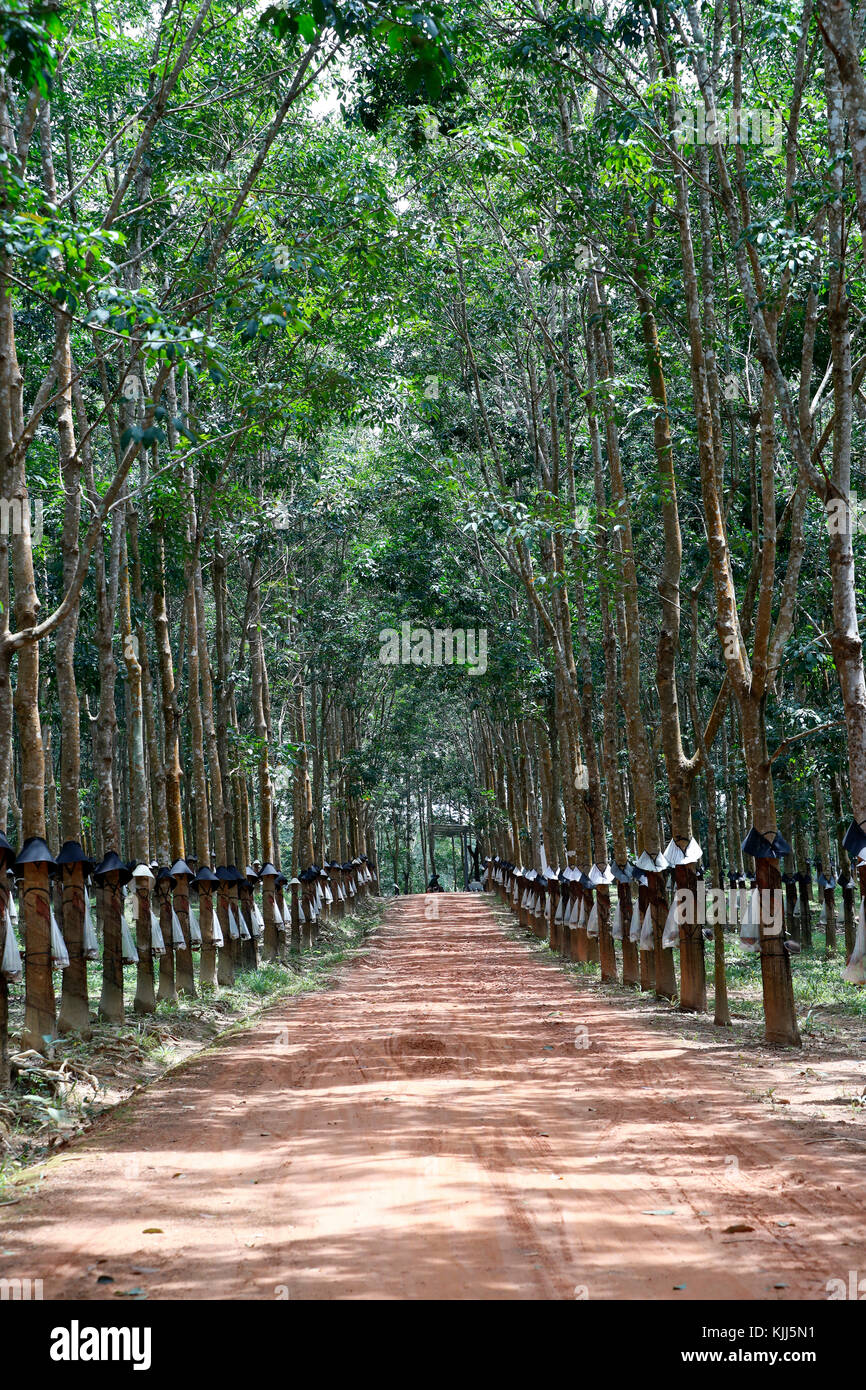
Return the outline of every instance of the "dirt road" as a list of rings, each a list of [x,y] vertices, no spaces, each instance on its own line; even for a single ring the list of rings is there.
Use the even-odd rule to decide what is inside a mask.
[[[43,1278],[44,1298],[109,1298],[139,1288],[150,1298],[559,1299],[827,1298],[826,1280],[866,1270],[863,1145],[779,1118],[735,1076],[736,1052],[713,1053],[654,1027],[616,1001],[592,996],[504,930],[480,895],[442,895],[440,922],[426,921],[423,897],[399,899],[362,953],[342,970],[337,988],[277,1006],[253,1026],[139,1094],[56,1160],[35,1195],[0,1211],[0,1277]]]

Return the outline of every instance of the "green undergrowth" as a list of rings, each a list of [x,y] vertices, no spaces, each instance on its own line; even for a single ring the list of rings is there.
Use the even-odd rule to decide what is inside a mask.
[[[841,977],[845,961],[843,933],[839,922],[837,951],[828,958],[824,933],[813,929],[813,947],[791,957],[794,996],[801,1035],[835,1045],[866,1042],[866,989],[852,985]],[[734,1030],[761,1042],[763,1025],[763,1005],[760,959],[757,953],[742,951],[735,933],[726,934],[726,975],[729,1006]],[[601,982],[600,964],[563,961],[552,955],[546,942],[525,931],[507,908],[496,900],[491,901],[493,912],[512,936],[526,943],[532,952],[556,961],[565,972],[605,993],[610,993],[649,1009],[676,1012],[676,1002],[658,1001],[652,993],[643,994],[637,989]],[[714,1005],[712,942],[706,945],[708,997],[707,1015],[695,1016],[677,1015],[681,1021],[687,1017],[712,1021]],[[618,973],[621,978],[621,951],[617,948]],[[679,950],[673,951],[679,978]]]
[[[824,933],[813,932],[813,948],[792,957],[792,976],[795,1002],[801,1029],[831,1028],[834,1019],[866,1020],[866,990],[848,983],[842,977],[845,960],[844,947],[827,958]],[[760,960],[756,954],[741,951],[735,943],[727,954],[726,969],[729,993],[733,1004],[736,1000],[737,1012],[749,1017],[761,1018],[762,1014],[762,998]]]
[[[153,1015],[137,1016],[132,1009],[137,967],[124,967],[125,1020],[122,1025],[100,1024],[92,1014],[92,1036],[86,1040],[75,1034],[53,1040],[46,1058],[18,1050],[16,1031],[23,1019],[23,985],[10,989],[10,1049],[13,1061],[13,1085],[0,1093],[0,1205],[4,1200],[4,1188],[23,1166],[40,1162],[112,1107],[174,1066],[217,1042],[221,1036],[249,1024],[266,1008],[293,996],[326,989],[333,983],[334,969],[351,958],[380,921],[385,902],[379,899],[363,899],[354,914],[326,923],[314,948],[288,963],[276,962],[238,973],[234,985],[190,999],[159,1003]],[[94,1010],[101,986],[101,963],[93,962],[88,972],[89,994]]]

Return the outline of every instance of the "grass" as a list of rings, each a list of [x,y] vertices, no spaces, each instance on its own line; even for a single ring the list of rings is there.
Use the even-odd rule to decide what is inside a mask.
[[[813,948],[791,958],[794,998],[801,1031],[814,1032],[826,1020],[829,1024],[838,1019],[866,1020],[866,989],[850,984],[841,977],[845,962],[844,939],[840,934],[841,946],[832,957],[827,958],[824,934],[813,931]],[[763,1017],[760,959],[756,953],[742,952],[735,940],[726,953],[726,969],[730,1002],[739,1014],[758,1021]]]
[[[837,923],[837,948],[834,956],[827,958],[825,934],[813,927],[813,948],[791,957],[793,992],[801,1034],[828,1040],[862,1041],[857,1024],[866,1020],[866,988],[851,985],[841,977],[845,962],[844,935],[840,910]],[[763,1023],[763,1002],[760,958],[757,953],[742,950],[736,932],[726,933],[726,971],[729,1005],[734,1024],[745,1024],[759,1036]],[[669,1005],[656,1000],[652,994],[642,995],[639,990],[617,985],[601,985],[599,964],[562,961],[561,966],[568,974],[590,981],[623,997],[637,997],[658,1007],[676,1009],[676,1001]],[[540,954],[550,953],[546,942],[525,931],[507,907],[497,900],[493,906],[494,913],[512,933]],[[714,1006],[712,943],[707,942],[705,951],[708,991],[708,1016],[712,1018]],[[621,979],[621,952],[617,943],[618,972]],[[679,973],[679,951],[675,950],[676,968]]]

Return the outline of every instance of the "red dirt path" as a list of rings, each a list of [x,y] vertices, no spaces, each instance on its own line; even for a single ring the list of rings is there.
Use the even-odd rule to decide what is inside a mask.
[[[0,1277],[43,1278],[45,1298],[109,1298],[136,1287],[153,1298],[736,1299],[826,1298],[826,1281],[866,1267],[866,1219],[861,1145],[809,1138],[809,1130],[778,1119],[731,1076],[733,1060],[664,1035],[614,1001],[589,995],[503,930],[480,895],[440,896],[441,921],[426,921],[424,896],[399,899],[365,949],[341,971],[337,989],[277,1005],[253,1026],[142,1091],[51,1164],[37,1194],[0,1211]]]

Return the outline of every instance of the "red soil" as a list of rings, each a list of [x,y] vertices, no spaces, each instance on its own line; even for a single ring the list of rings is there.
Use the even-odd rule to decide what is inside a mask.
[[[826,1281],[866,1268],[866,1219],[861,1140],[845,1142],[838,1128],[782,1119],[735,1074],[737,1051],[722,1040],[714,1050],[664,1032],[613,999],[593,996],[503,930],[480,895],[439,895],[440,921],[425,920],[425,897],[399,898],[366,948],[341,971],[337,988],[277,1005],[255,1024],[136,1095],[50,1165],[36,1193],[0,1211],[0,1277],[43,1278],[45,1299],[102,1298],[141,1288],[149,1298],[738,1299],[827,1298]],[[795,1057],[779,1062],[782,1071],[804,1065]]]

